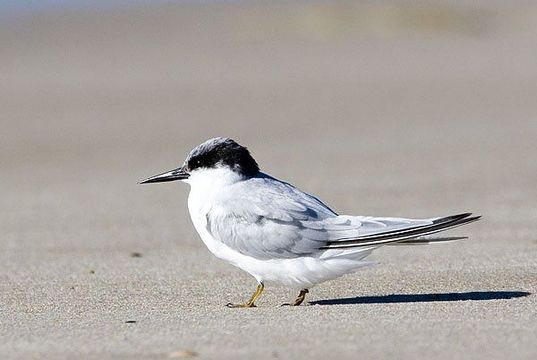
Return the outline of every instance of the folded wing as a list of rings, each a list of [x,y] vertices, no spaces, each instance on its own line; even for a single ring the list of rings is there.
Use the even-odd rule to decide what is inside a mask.
[[[475,221],[479,217],[472,217],[470,213],[440,218],[428,219],[378,218],[371,217],[338,215],[313,196],[304,193],[288,184],[267,176],[253,179],[236,184],[242,188],[230,189],[229,193],[213,206],[207,214],[207,229],[214,238],[240,253],[260,259],[291,258],[302,256],[320,256],[325,250],[364,247],[374,247],[386,244],[407,241]]]

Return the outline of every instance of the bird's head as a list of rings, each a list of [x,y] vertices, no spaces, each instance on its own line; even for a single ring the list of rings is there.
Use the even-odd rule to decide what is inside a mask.
[[[228,138],[219,137],[210,139],[192,149],[181,167],[175,169],[149,178],[141,182],[141,184],[163,182],[181,180],[189,183],[195,178],[211,176],[232,176],[242,179],[253,177],[259,172],[259,166],[250,154],[247,148],[238,144],[233,140]]]

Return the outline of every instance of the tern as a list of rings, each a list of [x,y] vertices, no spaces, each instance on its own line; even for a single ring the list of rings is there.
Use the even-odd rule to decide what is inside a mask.
[[[247,148],[228,138],[220,137],[210,139],[194,148],[180,167],[146,179],[141,184],[165,182],[180,180],[189,184],[188,208],[194,227],[209,250],[216,256],[247,272],[255,278],[258,284],[255,292],[247,302],[240,304],[226,304],[230,307],[254,307],[266,284],[279,284],[299,290],[299,295],[291,305],[298,306],[303,302],[309,289],[317,284],[343,276],[371,263],[365,259],[374,250],[384,245],[401,244],[425,244],[433,242],[457,240],[464,237],[430,237],[435,233],[473,222],[481,218],[470,213],[420,219],[385,217],[339,215],[317,198],[300,190],[292,185],[262,172]]]

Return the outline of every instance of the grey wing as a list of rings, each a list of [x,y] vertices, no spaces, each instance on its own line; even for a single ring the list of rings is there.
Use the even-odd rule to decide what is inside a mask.
[[[304,193],[288,184],[267,176],[262,176],[236,184],[221,201],[213,205],[207,215],[207,230],[214,238],[240,253],[260,259],[289,258],[318,253],[320,247],[326,245],[327,235],[320,224],[325,220],[331,218],[337,218],[336,214],[316,198]],[[316,223],[316,226],[308,227],[307,223]]]
[[[338,215],[313,196],[304,193],[288,184],[264,175],[237,184],[237,188],[231,189],[220,203],[215,204],[207,214],[207,229],[214,238],[240,253],[260,259],[293,258],[301,256],[317,256],[330,249],[344,249],[360,247],[377,247],[388,243],[404,242],[478,220],[480,217],[472,217],[470,213],[427,219],[384,218],[372,217]]]

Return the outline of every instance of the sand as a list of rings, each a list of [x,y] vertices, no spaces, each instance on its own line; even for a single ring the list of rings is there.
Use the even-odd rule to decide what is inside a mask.
[[[537,107],[536,26],[537,6],[528,2],[441,2],[274,5],[158,5],[128,9],[54,12],[0,24],[0,160],[2,169],[0,206],[0,358],[83,358],[324,359],[328,358],[393,359],[537,359],[537,203]],[[370,258],[380,264],[314,288],[308,296],[309,306],[279,307],[297,294],[286,288],[268,287],[255,309],[227,309],[224,304],[248,299],[256,286],[252,277],[213,257],[193,231],[186,205],[188,190],[185,184],[137,185],[144,178],[180,165],[189,149],[212,136],[229,136],[249,147],[264,171],[317,195],[341,214],[425,217],[472,211],[483,215],[483,220],[451,233],[471,237],[467,241],[434,246],[381,248]]]

